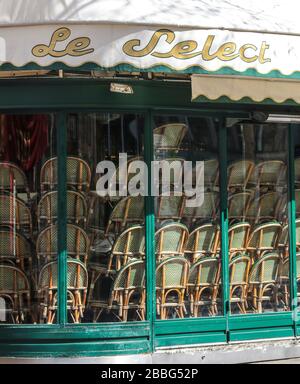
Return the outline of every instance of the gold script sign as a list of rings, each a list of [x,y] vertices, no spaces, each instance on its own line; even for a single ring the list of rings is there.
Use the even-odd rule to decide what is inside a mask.
[[[67,55],[75,57],[86,55],[94,52],[93,48],[86,49],[90,46],[91,40],[87,37],[83,37],[77,38],[69,42],[64,50],[59,50],[61,51],[55,49],[58,42],[63,42],[67,40],[71,35],[71,30],[67,28],[60,28],[54,32],[51,38],[49,46],[42,44],[35,46],[32,50],[32,54],[37,57],[41,57],[50,56],[57,58],[67,56]]]
[[[150,55],[159,58],[171,58],[171,57],[182,60],[190,59],[201,55],[204,61],[210,61],[217,58],[223,61],[230,61],[238,58],[247,63],[252,63],[257,61],[262,64],[269,62],[271,62],[271,59],[265,57],[267,51],[270,47],[266,42],[262,42],[260,48],[252,44],[246,44],[238,48],[237,43],[231,42],[224,43],[213,52],[212,49],[216,35],[209,35],[206,40],[202,49],[197,51],[198,47],[198,43],[192,40],[188,40],[180,42],[175,45],[167,52],[160,52],[155,50],[162,37],[165,37],[165,39],[168,44],[172,44],[176,38],[176,34],[172,31],[167,29],[160,29],[155,32],[148,43],[143,49],[141,46],[141,40],[135,39],[126,42],[123,47],[123,52],[129,56],[134,57],[143,57]]]

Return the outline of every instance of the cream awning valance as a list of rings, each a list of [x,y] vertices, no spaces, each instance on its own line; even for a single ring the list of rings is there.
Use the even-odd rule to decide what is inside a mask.
[[[200,97],[204,97],[212,101],[217,100],[224,96],[233,101],[239,101],[245,98],[249,98],[255,102],[261,102],[267,99],[270,99],[277,103],[283,103],[291,99],[300,105],[300,81],[275,78],[265,79],[267,78],[235,77],[228,76],[192,75],[192,100],[195,101]]]

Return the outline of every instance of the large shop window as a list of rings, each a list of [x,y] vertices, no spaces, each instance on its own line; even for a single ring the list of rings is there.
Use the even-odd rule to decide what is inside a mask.
[[[156,234],[155,232],[156,289],[157,318],[163,320],[178,318],[203,317],[211,317],[222,315],[221,263],[220,244],[219,182],[218,133],[218,124],[216,120],[211,118],[186,116],[167,116],[161,115],[154,118],[155,126],[153,131],[155,160],[159,162],[160,174],[155,181],[157,193],[155,199]]]
[[[36,115],[0,115],[0,324],[9,323],[13,324],[52,323],[56,322],[58,277],[57,270],[57,248],[55,219],[57,219],[57,205],[48,201],[46,197],[50,186],[49,182],[56,169],[49,171],[48,162],[56,162],[56,131],[54,115]],[[53,188],[52,194],[56,194]],[[53,218],[53,226],[50,225]]]
[[[229,229],[230,297],[232,314],[244,314],[286,311],[290,310],[289,248],[288,212],[287,206],[288,198],[288,124],[255,124],[247,121],[233,125],[228,121],[228,207]]]
[[[132,173],[132,163],[143,160],[144,144],[144,116],[134,114],[101,113],[69,114],[67,126],[67,245],[68,263],[76,262],[80,264],[80,277],[70,272],[68,292],[75,282],[80,288],[77,292],[78,297],[74,299],[79,313],[69,311],[69,322],[93,322],[138,321],[145,320],[145,224],[144,197],[140,195],[132,196],[126,192]],[[105,196],[100,196],[98,192],[106,188],[115,189],[115,193],[109,193]],[[98,183],[106,174],[109,180],[100,187]],[[122,182],[125,172],[129,174],[125,181],[126,185]],[[112,168],[108,174],[107,164]],[[74,282],[75,275],[78,280]]]

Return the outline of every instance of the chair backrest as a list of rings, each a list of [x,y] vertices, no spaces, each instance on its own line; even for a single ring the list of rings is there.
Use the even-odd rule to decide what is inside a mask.
[[[4,191],[12,193],[16,190],[18,192],[28,192],[28,184],[27,179],[25,174],[17,165],[7,162],[0,162],[0,192]]]
[[[32,227],[32,222],[31,211],[23,201],[17,198],[12,195],[0,195],[0,227],[7,227],[14,228],[18,230],[26,231],[31,233]]]
[[[232,253],[238,251],[246,250],[248,242],[251,225],[248,223],[242,222],[244,223],[239,223],[234,225],[229,228],[228,236],[229,240],[229,249],[230,253]]]
[[[37,212],[37,216],[39,227],[40,228],[48,226],[57,222],[58,214],[58,208],[57,204],[58,200],[58,191],[54,191],[46,194],[42,197],[38,205]],[[67,191],[66,207],[67,209],[67,222],[75,224],[85,223],[87,215],[87,204],[85,198],[82,194],[75,191]]]
[[[257,199],[252,200],[247,213],[247,219],[252,222],[261,223],[267,221],[280,219],[285,210],[285,204],[282,202],[283,196],[276,192],[271,192],[261,196]]]
[[[286,166],[284,162],[279,160],[271,160],[267,161],[264,161],[256,165],[251,177],[250,178],[249,183],[253,185],[267,186],[271,186],[273,187],[279,184],[284,180],[286,171]]]
[[[234,162],[233,164],[229,165],[228,170],[228,188],[230,189],[234,188],[245,189],[251,176],[253,170],[255,166],[255,165],[252,161],[246,160],[242,160],[240,161]]]
[[[215,254],[218,248],[219,244],[220,234],[220,230],[219,226],[211,224],[206,224],[197,228],[190,233],[185,250],[185,254],[193,264],[197,259],[206,255],[210,255]]]
[[[121,269],[129,260],[136,259],[143,259],[145,256],[145,228],[142,226],[135,226],[127,229],[119,235],[113,246],[111,253],[108,269],[110,271],[112,267],[115,258],[115,267],[117,271]]]
[[[275,249],[278,247],[279,237],[280,239],[281,228],[282,228],[280,224],[276,222],[269,222],[271,223],[262,224],[255,228],[251,234],[248,243],[247,248],[255,250],[266,250]]]
[[[171,223],[165,225],[158,230],[155,235],[156,249],[156,257],[158,261],[169,257],[184,256],[184,252],[189,233],[187,227],[180,223]]]
[[[86,268],[84,264],[77,260],[73,260],[67,259],[67,290],[86,290],[88,286],[88,273]],[[40,272],[38,282],[38,291],[57,290],[58,288],[58,267],[57,262],[50,262],[43,266]]]
[[[249,191],[245,192],[236,193],[228,198],[228,216],[230,221],[245,221],[252,197],[252,193]]]
[[[269,253],[257,261],[253,266],[250,273],[249,284],[258,284],[275,283],[278,278],[279,267],[280,263],[280,256],[276,253]]]
[[[177,123],[172,123],[174,124],[169,124],[158,127],[153,130],[154,140],[154,146],[155,150],[179,150],[182,141],[188,130],[188,128],[185,124]]]
[[[114,281],[112,290],[115,291],[126,290],[143,289],[145,286],[145,265],[144,261],[140,260],[135,260],[125,265],[118,273]]]
[[[108,224],[106,230],[106,235],[110,231],[112,224],[115,228],[114,229],[119,233],[129,225],[136,224],[142,224],[144,221],[144,196],[139,196],[133,197],[129,196],[119,201],[112,212],[110,216]]]
[[[248,284],[249,280],[249,275],[251,264],[251,259],[249,256],[245,255],[240,255],[238,256],[233,258],[229,265],[230,271],[230,284],[233,285],[241,285]]]
[[[160,196],[156,199],[155,210],[156,218],[158,221],[169,220],[179,220],[182,218],[185,201],[185,200],[184,196],[176,196],[172,195],[170,196]]]
[[[81,191],[89,191],[90,187],[91,177],[91,171],[89,165],[83,160],[79,158],[73,157],[68,157],[66,167],[67,187],[74,190]],[[53,190],[57,189],[58,179],[57,157],[48,160],[43,166],[41,170],[40,180],[42,192],[49,190]]]
[[[0,265],[0,295],[3,294],[11,295],[21,293],[21,294],[26,293],[30,294],[30,287],[29,282],[24,272],[17,268],[13,266],[7,265]]]
[[[187,285],[187,281],[189,273],[189,264],[187,260],[183,258],[179,257],[175,257],[163,261],[158,264],[156,271],[156,287],[159,289],[185,289]]]
[[[195,221],[200,220],[205,220],[214,221],[217,215],[219,204],[219,197],[218,193],[214,192],[204,192],[203,195],[203,201],[200,206],[192,207],[188,206],[190,199],[186,199],[184,208],[183,213],[183,217],[189,220]],[[191,200],[195,199],[193,197]]]
[[[31,257],[31,246],[27,239],[19,233],[12,231],[4,230],[0,230],[0,262],[4,259],[10,259],[16,261],[23,259],[27,259]]]
[[[218,283],[220,267],[220,260],[216,258],[207,257],[200,260],[195,263],[191,267],[188,280],[189,286],[200,287],[210,286],[214,285]]]
[[[81,260],[82,262],[86,263],[87,258],[89,250],[89,239],[85,231],[80,227],[71,224],[67,224],[67,249],[66,249],[68,257],[70,257]],[[37,255],[38,259],[45,259],[46,261],[50,261],[58,257],[57,247],[58,243],[58,225],[52,225],[43,230],[39,235],[37,239],[36,248]]]

